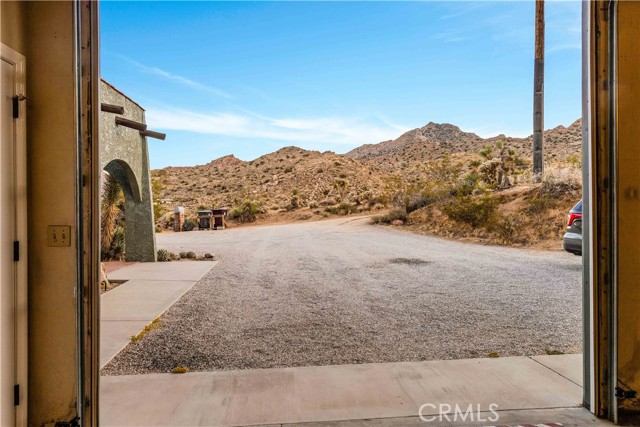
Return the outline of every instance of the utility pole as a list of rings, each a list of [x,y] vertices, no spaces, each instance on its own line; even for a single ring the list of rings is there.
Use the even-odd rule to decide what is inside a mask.
[[[544,166],[543,167],[544,113],[544,48],[545,44],[544,40],[545,34],[544,0],[535,0],[535,33],[534,88],[533,115],[533,174],[535,179],[540,179],[542,175]]]

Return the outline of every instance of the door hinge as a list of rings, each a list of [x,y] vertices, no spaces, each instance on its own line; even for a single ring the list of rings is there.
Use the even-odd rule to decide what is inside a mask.
[[[15,119],[19,118],[19,104],[20,98],[19,96],[15,96],[12,98],[13,104],[12,103],[13,113],[13,118]]]
[[[13,260],[15,261],[19,261],[20,255],[20,246],[19,241],[14,241],[13,244]]]
[[[637,396],[637,392],[633,390],[629,389],[627,390],[623,389],[620,387],[616,387],[615,392],[615,396],[619,399],[635,399]]]
[[[14,406],[18,406],[20,403],[20,388],[19,384],[15,384],[14,387]]]

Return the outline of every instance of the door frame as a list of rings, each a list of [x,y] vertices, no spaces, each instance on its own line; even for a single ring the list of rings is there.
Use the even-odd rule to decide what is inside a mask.
[[[14,154],[14,190],[16,239],[19,243],[19,259],[15,262],[16,288],[14,306],[16,310],[15,317],[15,384],[19,385],[19,403],[15,408],[15,422],[16,426],[27,425],[28,402],[28,283],[27,198],[27,158],[26,135],[26,98],[18,102],[18,118],[13,120],[15,141]],[[15,68],[13,94],[26,96],[26,57],[4,44],[0,43],[0,57]]]

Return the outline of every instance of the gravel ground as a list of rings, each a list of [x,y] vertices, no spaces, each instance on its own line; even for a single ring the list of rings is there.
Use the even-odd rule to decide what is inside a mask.
[[[195,371],[424,360],[487,357],[492,351],[504,356],[544,354],[548,349],[571,353],[581,352],[581,258],[562,252],[545,252],[461,243],[370,225],[366,219],[343,219],[318,222],[157,235],[158,247],[176,251],[212,252],[221,261],[210,272],[161,317],[161,327],[148,333],[142,341],[128,346],[102,370],[107,375],[166,372],[179,365]]]

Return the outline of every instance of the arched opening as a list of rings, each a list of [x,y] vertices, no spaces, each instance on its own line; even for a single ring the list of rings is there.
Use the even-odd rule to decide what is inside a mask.
[[[141,195],[137,177],[129,165],[129,164],[122,160],[118,159],[114,159],[104,166],[104,170],[116,179],[122,188],[126,198],[131,200],[137,203],[141,202]]]
[[[145,182],[140,180],[128,162],[121,159],[115,159],[108,162],[104,167],[102,187],[102,216],[101,220],[102,242],[102,255],[103,260],[148,261],[155,261],[155,243],[153,233],[153,215],[149,196],[145,196]],[[114,193],[113,187],[115,183],[117,188]]]

